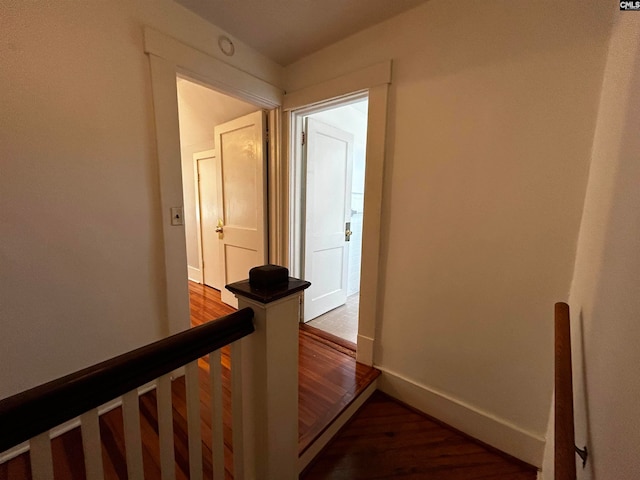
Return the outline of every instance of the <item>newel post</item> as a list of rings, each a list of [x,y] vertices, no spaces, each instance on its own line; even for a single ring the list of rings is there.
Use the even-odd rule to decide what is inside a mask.
[[[242,442],[244,453],[239,465],[234,462],[237,478],[292,480],[298,478],[298,325],[301,300],[304,290],[310,286],[309,282],[289,277],[287,268],[273,265],[251,268],[249,280],[237,282],[226,286],[238,299],[238,308],[252,307],[254,314],[255,333],[242,339],[241,369],[242,397],[242,440],[234,435],[234,439]]]

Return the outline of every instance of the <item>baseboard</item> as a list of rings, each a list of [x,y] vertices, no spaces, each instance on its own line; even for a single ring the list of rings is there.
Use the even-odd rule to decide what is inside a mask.
[[[80,418],[77,417],[53,428],[49,431],[49,438],[53,439],[62,435],[75,428],[80,427]],[[29,451],[29,441],[26,441],[0,454],[0,464],[4,463],[28,451]],[[122,405],[122,398],[118,397],[98,407],[98,415],[100,416]],[[138,388],[138,395],[140,396],[156,388],[155,380]]]
[[[190,266],[188,266],[188,279],[197,283],[203,284],[203,278],[202,271],[198,268]]]
[[[383,367],[375,366],[383,373],[379,378],[379,389],[389,395],[453,427],[478,440],[536,467],[541,468],[545,442],[544,438],[523,429],[506,421],[427,386],[417,383]]]
[[[298,471],[301,473],[356,412],[375,391],[377,388],[377,378],[348,406],[320,436],[316,439],[314,443],[309,446],[299,458],[298,463]]]

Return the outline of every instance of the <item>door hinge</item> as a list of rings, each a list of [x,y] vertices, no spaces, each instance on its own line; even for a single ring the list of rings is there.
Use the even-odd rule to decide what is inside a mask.
[[[306,134],[303,130],[302,135],[302,145],[303,147],[306,143]]]
[[[201,177],[199,173],[198,172],[197,181],[200,182],[201,181]]]

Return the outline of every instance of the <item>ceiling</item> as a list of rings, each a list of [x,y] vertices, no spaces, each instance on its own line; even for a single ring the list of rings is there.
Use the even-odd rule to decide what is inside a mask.
[[[175,0],[198,15],[228,32],[281,65],[284,66],[369,26],[373,25],[422,3],[427,0]]]

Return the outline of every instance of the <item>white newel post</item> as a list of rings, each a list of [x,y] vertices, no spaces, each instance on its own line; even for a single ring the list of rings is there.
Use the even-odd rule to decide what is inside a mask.
[[[249,307],[254,311],[255,332],[241,340],[242,398],[242,424],[244,449],[242,469],[246,480],[292,480],[298,478],[298,326],[302,292],[310,286],[309,282],[289,277],[287,268],[271,265],[252,268],[249,280],[234,283],[226,286],[238,299],[238,309]]]

